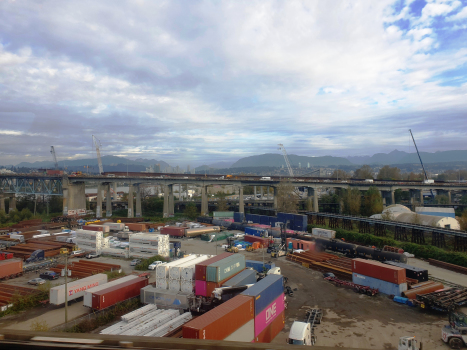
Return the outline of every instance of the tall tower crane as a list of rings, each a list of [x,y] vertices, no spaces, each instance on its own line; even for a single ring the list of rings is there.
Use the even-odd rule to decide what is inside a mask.
[[[294,177],[294,174],[289,161],[288,158],[286,150],[283,144],[278,144],[278,146],[280,146],[279,150],[281,150],[283,154],[286,163],[287,169],[288,167],[289,175],[292,177]]]
[[[55,151],[54,148],[54,146],[51,146],[51,148],[50,153],[52,154],[54,162],[55,168],[57,171],[58,169],[58,164]]]
[[[428,177],[424,166],[417,146],[413,135],[411,131],[411,129],[409,129],[410,134],[412,138],[416,151],[418,156],[424,173],[426,183],[427,181],[428,183]],[[434,194],[432,189],[430,189],[430,193],[433,200],[434,198]]]
[[[94,146],[95,144],[97,157],[98,162],[99,174],[101,174],[105,171],[103,171],[103,166],[100,154],[100,148],[99,148],[101,145],[100,140],[99,140],[93,135],[92,135]]]

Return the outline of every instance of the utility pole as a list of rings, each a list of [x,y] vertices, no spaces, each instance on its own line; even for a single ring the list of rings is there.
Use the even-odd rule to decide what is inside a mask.
[[[67,324],[68,320],[68,290],[67,285],[68,267],[68,263],[67,265],[68,257],[68,253],[66,250],[66,254],[64,251],[65,259],[65,324]]]

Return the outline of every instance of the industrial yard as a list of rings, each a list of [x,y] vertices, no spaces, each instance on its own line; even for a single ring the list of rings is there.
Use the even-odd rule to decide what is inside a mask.
[[[68,310],[68,328],[93,317],[94,312],[106,312],[123,301],[141,297],[141,307],[88,332],[97,334],[161,336],[222,340],[270,342],[276,344],[284,344],[289,341],[289,333],[295,321],[302,321],[309,309],[321,310],[322,316],[321,323],[315,325],[313,336],[315,346],[349,347],[367,349],[396,349],[399,338],[403,336],[414,336],[423,342],[424,349],[435,349],[446,346],[440,337],[441,329],[447,322],[446,313],[421,309],[410,288],[418,288],[418,281],[406,277],[405,269],[384,264],[378,261],[349,257],[349,253],[338,249],[349,247],[349,243],[342,243],[335,252],[318,244],[328,244],[321,234],[329,234],[329,230],[318,230],[320,236],[315,237],[299,232],[306,224],[306,217],[296,216],[297,228],[283,230],[263,224],[240,224],[236,220],[208,219],[200,218],[201,223],[177,223],[172,226],[153,224],[91,222],[66,237],[77,237],[77,248],[66,238],[32,237],[6,251],[21,251],[23,260],[35,255],[34,249],[53,247],[53,254],[61,249],[84,249],[93,254],[102,255],[89,260],[80,255],[68,258],[69,270],[68,285],[74,294],[70,294]],[[57,279],[52,280],[49,299],[43,305],[24,312],[7,315],[0,318],[0,328],[6,332],[14,330],[32,330],[40,324],[50,330],[59,331],[64,329],[64,263],[63,254],[56,253],[53,265],[30,271],[1,282],[0,288],[34,294],[42,290],[41,286],[27,285],[28,281],[39,276],[46,269],[56,272]],[[388,251],[384,254],[422,271],[429,271],[430,281],[420,283],[419,291],[454,286],[467,287],[465,275],[431,264],[423,260]],[[369,280],[374,273],[372,265],[377,269],[383,268],[395,271],[399,277],[379,280],[377,289],[373,282],[359,293],[354,292],[356,277],[352,272],[364,273]],[[186,257],[164,265],[158,265],[152,270],[137,270],[133,258],[149,258],[158,253],[164,256],[173,255],[174,246]],[[278,274],[263,276],[264,280],[248,282],[252,271],[247,269],[252,263],[278,270]],[[253,296],[267,294],[266,304],[254,303],[249,306],[258,309],[248,316],[249,288]],[[281,241],[281,235],[288,235],[287,244],[291,249],[286,255],[277,257],[277,243]],[[260,320],[269,307],[274,311],[274,320],[267,328]],[[125,231],[126,239],[117,240],[122,234],[107,228],[128,230],[128,225],[140,232]],[[214,294],[216,288],[221,288],[219,299],[215,304],[205,304]],[[280,288],[280,292],[262,292],[273,286],[276,280],[285,286]],[[158,302],[158,295],[165,290],[164,298],[172,298],[168,304]],[[222,292],[222,288],[241,288],[231,296]],[[398,294],[401,299],[405,294],[412,295],[408,302],[395,302]],[[217,319],[212,327],[205,319],[208,314]],[[116,278],[108,279],[106,273],[120,273]],[[337,276],[324,278],[323,272],[332,272]],[[198,266],[204,266],[204,276],[198,274]],[[241,287],[242,283],[253,283],[254,288]],[[223,326],[222,332],[217,328],[228,320],[236,320]],[[172,300],[181,300],[181,304],[172,304]],[[195,305],[188,295],[195,295]],[[265,239],[265,234],[269,229],[271,236]],[[231,305],[236,312],[230,315]],[[364,264],[357,269],[356,262]],[[467,311],[461,307],[457,311]]]

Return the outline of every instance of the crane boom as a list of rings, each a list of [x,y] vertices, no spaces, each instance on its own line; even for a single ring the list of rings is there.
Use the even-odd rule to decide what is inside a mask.
[[[93,141],[96,148],[97,159],[98,161],[99,174],[103,174],[103,166],[100,153],[100,148],[98,147],[102,145],[101,144],[99,140],[93,135],[92,134]]]
[[[294,177],[294,174],[289,161],[288,158],[286,150],[283,144],[277,144],[280,146],[279,150],[281,150],[283,154],[289,174],[292,177]]]
[[[52,154],[54,162],[55,169],[58,170],[58,164],[55,151],[54,148],[54,146],[51,146],[51,148],[50,153]]]
[[[425,179],[428,180],[427,174],[424,167],[421,157],[419,153],[418,148],[416,144],[415,140],[411,131],[411,129],[409,129],[409,131],[410,133],[415,146],[417,153],[418,156],[423,170],[424,171]]]

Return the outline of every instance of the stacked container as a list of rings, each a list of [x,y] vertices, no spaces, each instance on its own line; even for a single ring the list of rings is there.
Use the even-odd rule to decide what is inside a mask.
[[[130,234],[129,237],[129,253],[130,257],[143,258],[148,258],[157,255],[168,257],[170,252],[169,243],[169,239],[167,235],[155,234]]]
[[[254,338],[254,308],[255,300],[250,296],[242,295],[238,295],[206,313],[187,323],[183,327],[183,338],[188,339],[232,340],[235,341],[251,342]],[[243,330],[232,339],[231,335],[240,329]]]
[[[206,260],[212,256],[202,255],[194,259],[189,260],[179,265],[169,267],[169,280],[168,289],[177,292],[182,290],[182,283],[183,285],[183,291],[191,293],[193,290],[193,276],[196,263],[199,263]],[[185,283],[182,282],[185,281]]]
[[[246,269],[239,273],[222,284],[222,287],[231,287],[244,286],[248,284],[252,284],[256,283],[256,271],[254,270]]]
[[[79,249],[87,251],[94,252],[101,255],[102,249],[109,247],[109,237],[104,238],[104,233],[101,231],[84,230],[80,229],[76,231],[75,245],[78,245]]]
[[[119,223],[108,222],[104,223],[104,226],[108,226],[110,231],[120,231],[124,230],[125,224],[123,223]]]
[[[185,235],[186,227],[171,226],[161,227],[160,232],[161,234],[176,237],[184,237]]]
[[[92,292],[92,309],[97,310],[101,310],[126,300],[140,295],[142,289],[148,285],[148,279],[143,277],[137,277],[137,278],[94,292]]]
[[[265,238],[249,235],[245,235],[244,237],[244,241],[247,242],[252,243],[257,242],[263,247],[268,247],[270,242],[271,241],[267,238]]]
[[[200,256],[196,255],[190,255],[186,257],[181,259],[180,259],[164,264],[158,265],[156,268],[156,284],[157,288],[162,289],[169,289],[169,272],[171,268],[182,265],[187,262],[196,259]]]
[[[406,272],[404,268],[381,263],[376,261],[368,260],[358,258],[352,260],[352,282],[358,284],[378,289],[382,293],[390,295],[399,296],[407,290],[406,276]]]
[[[110,227],[106,225],[85,225],[87,226],[83,226],[87,229],[85,230],[96,231],[100,231],[105,233],[109,233],[110,231]]]
[[[123,277],[122,277],[112,281],[108,283],[101,283],[96,286],[92,288],[88,288],[84,290],[82,295],[83,297],[83,305],[92,308],[92,296],[93,294],[106,289],[120,285],[121,285],[127,282],[138,279],[139,277],[135,275],[131,275]]]

